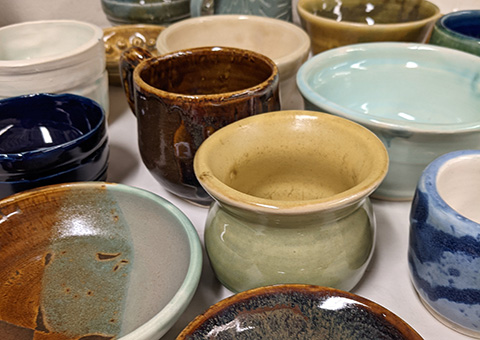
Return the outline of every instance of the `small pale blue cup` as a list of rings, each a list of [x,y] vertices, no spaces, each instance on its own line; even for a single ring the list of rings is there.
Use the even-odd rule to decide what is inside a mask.
[[[480,150],[461,150],[442,155],[427,166],[420,177],[411,209],[408,259],[412,282],[421,300],[429,311],[446,325],[462,333],[476,338],[480,337],[480,213],[478,202],[480,198]]]

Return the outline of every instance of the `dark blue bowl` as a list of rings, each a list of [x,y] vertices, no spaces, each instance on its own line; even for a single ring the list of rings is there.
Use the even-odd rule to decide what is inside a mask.
[[[45,185],[65,182],[99,180],[105,179],[109,150],[105,114],[99,104],[87,98],[70,94],[53,95],[49,94],[37,94],[0,100],[0,198],[17,192]]]

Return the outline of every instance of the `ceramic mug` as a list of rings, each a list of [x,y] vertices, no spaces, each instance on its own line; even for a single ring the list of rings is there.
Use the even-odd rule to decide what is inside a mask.
[[[203,47],[194,49],[177,51],[152,58],[148,51],[137,48],[132,48],[123,53],[120,62],[122,70],[123,84],[131,109],[137,115],[139,147],[143,162],[156,179],[170,192],[182,198],[200,205],[210,205],[211,197],[202,189],[193,172],[193,160],[197,149],[203,141],[218,129],[241,118],[279,109],[279,81],[278,68],[271,59],[255,52],[241,49],[218,47]]]
[[[102,29],[90,23],[72,20],[46,20],[26,22],[0,27],[0,39],[2,47],[0,54],[0,98],[5,98],[36,93],[70,93],[90,98],[100,104],[108,115],[109,106],[108,87],[108,75],[106,69],[106,60]]]
[[[411,209],[408,260],[412,280],[421,300],[430,312],[449,327],[476,338],[480,338],[480,281],[479,277],[480,259],[480,211],[478,207],[478,200],[480,196],[480,150],[462,150],[445,154],[432,162],[426,167],[419,181]]]
[[[280,19],[288,21],[292,21],[292,0],[210,0],[191,0],[190,5],[190,11],[192,17],[203,15],[220,14],[244,14],[264,16]]]
[[[382,41],[395,41],[424,43],[428,41],[434,24],[441,14],[439,8],[431,2],[422,0],[332,0],[299,0],[297,7],[302,26],[310,36],[312,41],[312,53],[317,54],[329,49],[359,43]]]
[[[449,13],[443,16],[436,22],[432,32],[430,43],[436,45],[443,46],[471,53],[480,56],[480,9],[478,10],[467,10]]]

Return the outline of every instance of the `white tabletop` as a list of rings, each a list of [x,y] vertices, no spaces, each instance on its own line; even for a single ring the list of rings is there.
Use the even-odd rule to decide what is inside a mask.
[[[468,338],[448,328],[434,318],[424,307],[417,296],[410,280],[407,259],[410,202],[391,202],[374,200],[373,204],[377,222],[377,236],[375,252],[371,262],[363,278],[352,292],[380,304],[399,316],[414,328],[425,340],[454,339],[468,339]],[[186,202],[167,192],[163,188],[153,177],[142,163],[138,149],[136,120],[129,108],[121,88],[110,86],[109,138],[111,151],[108,177],[108,181],[121,183],[145,189],[163,197],[171,202],[184,212],[194,225],[203,244],[203,234],[207,209],[198,207]],[[189,307],[174,326],[162,339],[174,339],[187,324],[211,305],[232,294],[216,280],[204,250],[204,266],[198,289]]]

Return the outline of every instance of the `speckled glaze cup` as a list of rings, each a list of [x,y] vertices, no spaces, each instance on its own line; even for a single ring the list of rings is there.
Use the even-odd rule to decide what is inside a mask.
[[[415,197],[412,204],[410,220],[410,236],[408,256],[411,278],[421,300],[430,312],[446,325],[460,332],[476,338],[480,338],[480,212],[478,204],[480,193],[480,150],[462,150],[445,154],[429,164],[424,171],[419,181]]]
[[[329,49],[352,44],[380,41],[399,41],[424,43],[428,41],[435,21],[441,16],[439,8],[431,2],[422,0],[332,0],[299,0],[297,6],[299,16],[303,27],[311,37],[312,43],[312,53],[316,54]]]
[[[440,18],[435,24],[432,33],[430,43],[436,45],[443,46],[471,53],[480,56],[480,9],[476,10],[468,10],[449,13]]]
[[[213,270],[223,285],[235,292],[272,284],[289,283],[302,283],[329,286],[345,290],[351,290],[362,277],[374,250],[376,224],[369,196],[382,181],[388,169],[388,155],[381,141],[369,130],[346,119],[322,113],[306,111],[278,111],[246,118],[220,129],[203,143],[197,151],[194,164],[195,173],[203,187],[215,200],[208,213],[204,234],[205,245]]]
[[[131,49],[122,55],[121,63],[124,88],[132,110],[137,115],[139,148],[143,162],[156,179],[170,192],[186,200],[202,205],[209,205],[212,199],[202,188],[196,179],[193,169],[193,159],[198,148],[206,138],[222,127],[239,119],[265,112],[278,110],[280,106],[278,87],[279,83],[278,68],[272,60],[265,56],[251,51],[233,48],[215,47],[206,47],[187,50],[182,50],[152,58],[147,51],[136,48]]]

